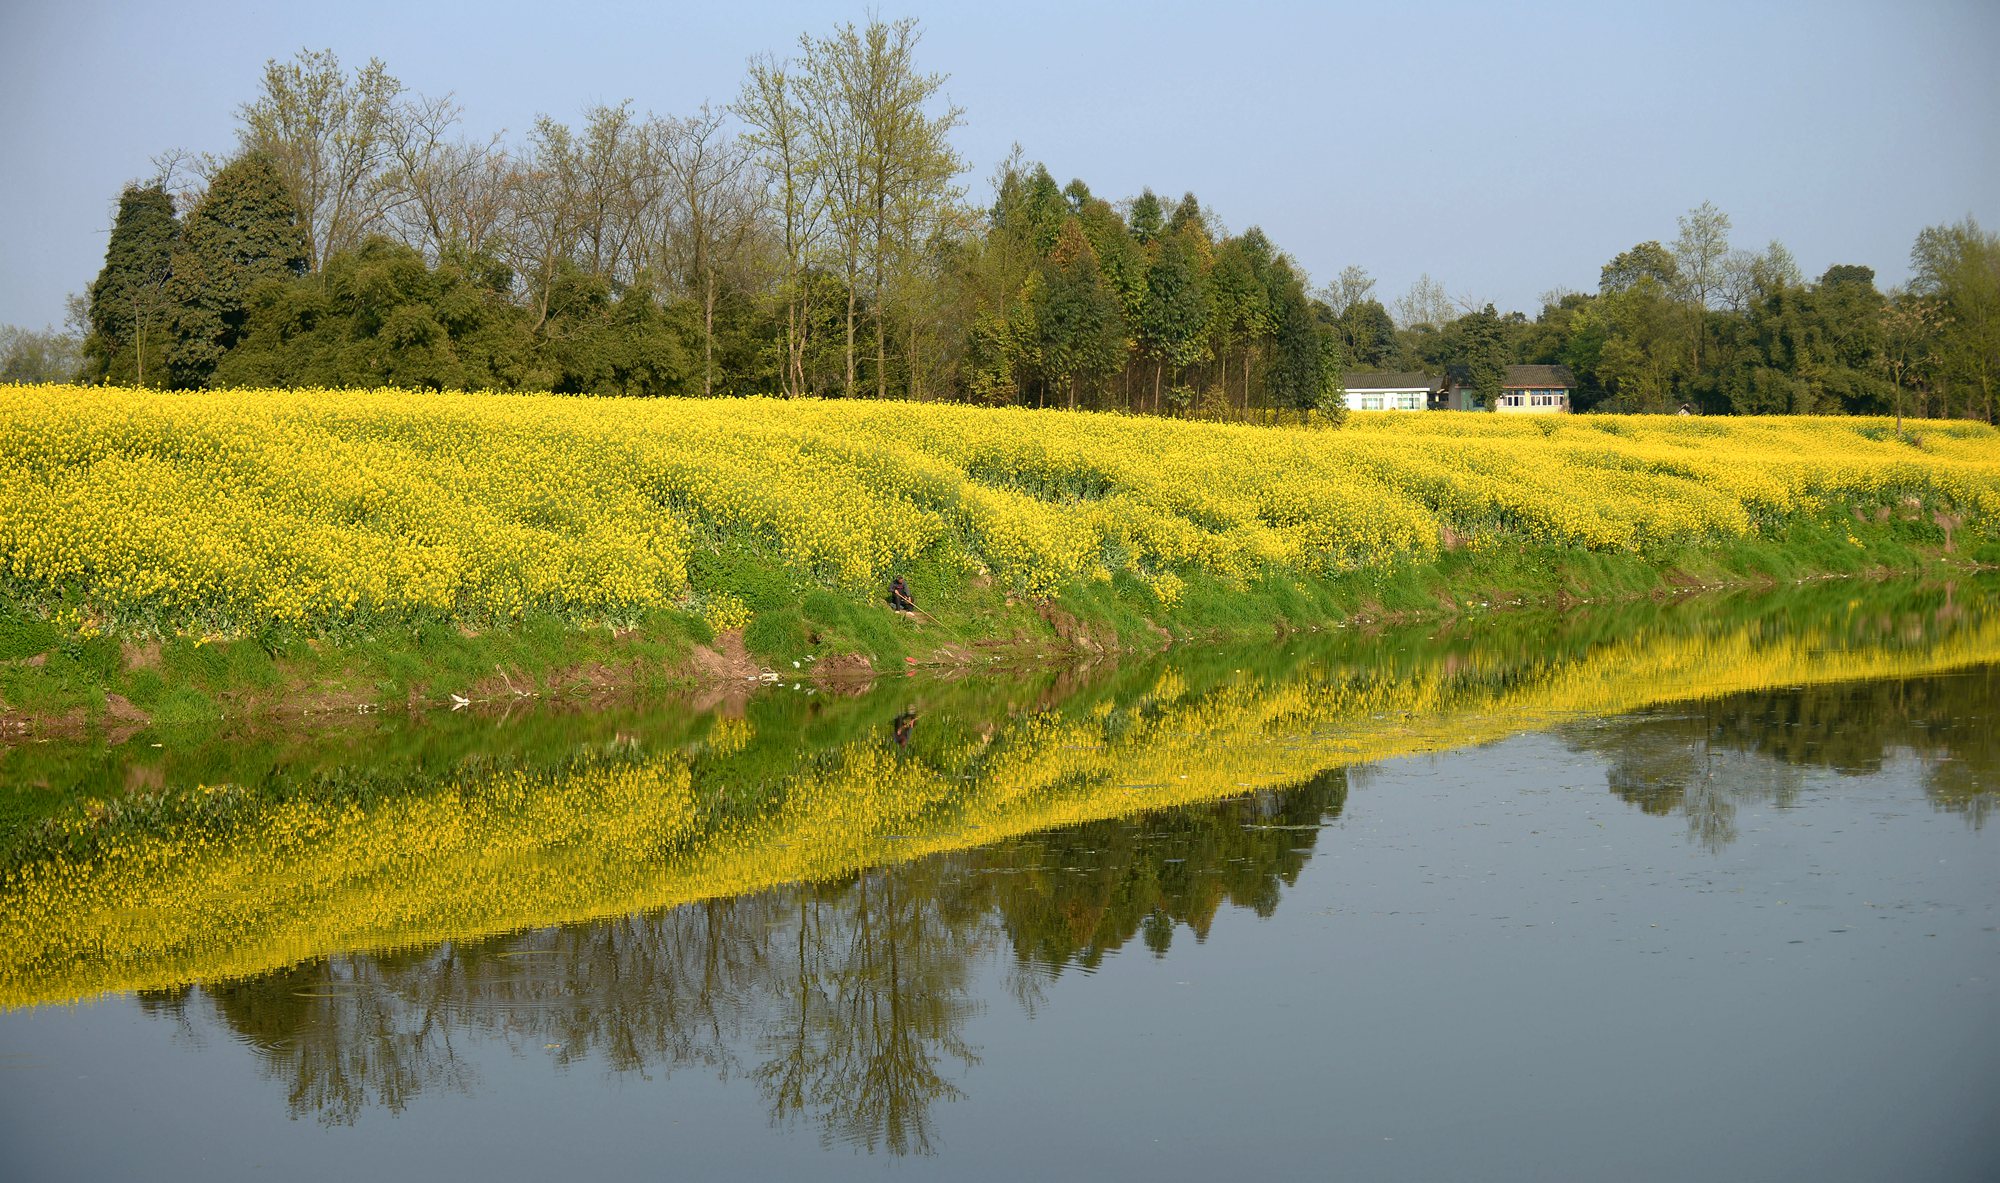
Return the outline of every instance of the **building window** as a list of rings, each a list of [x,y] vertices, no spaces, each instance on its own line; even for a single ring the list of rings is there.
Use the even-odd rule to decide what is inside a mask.
[[[1399,401],[1400,409],[1409,410],[1418,410],[1423,408],[1423,396],[1419,394],[1405,394],[1400,396]]]
[[[1361,410],[1383,410],[1383,400],[1381,396],[1362,396],[1359,401]]]

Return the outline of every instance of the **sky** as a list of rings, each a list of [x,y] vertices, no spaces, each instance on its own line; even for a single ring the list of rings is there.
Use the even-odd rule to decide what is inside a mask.
[[[1733,244],[1751,249],[1782,239],[1810,278],[1836,262],[1872,265],[1884,286],[1906,279],[1909,246],[1923,227],[1971,217],[2000,229],[2000,4],[1990,0],[1624,3],[1102,3],[881,4],[879,16],[919,18],[922,68],[950,75],[946,92],[966,113],[956,139],[970,199],[986,203],[992,170],[1013,145],[1104,197],[1191,192],[1232,231],[1258,225],[1320,282],[1351,264],[1367,268],[1387,304],[1427,273],[1458,300],[1534,312],[1549,289],[1594,290],[1602,263],[1639,241],[1673,239],[1679,214],[1710,200],[1733,218]],[[236,107],[254,97],[265,61],[328,47],[351,67],[377,56],[413,91],[457,96],[469,131],[519,139],[540,112],[575,122],[589,105],[631,99],[636,109],[674,115],[735,98],[747,59],[869,15],[863,4],[522,2],[160,3],[0,0],[0,322],[36,327],[62,321],[66,295],[84,290],[100,269],[118,191],[167,149],[224,152],[234,145]]]

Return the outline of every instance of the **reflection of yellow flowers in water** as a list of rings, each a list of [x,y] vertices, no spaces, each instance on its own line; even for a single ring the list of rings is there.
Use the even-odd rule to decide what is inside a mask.
[[[877,736],[829,750],[783,750],[757,801],[732,801],[693,779],[699,760],[747,748],[753,737],[743,722],[718,719],[704,746],[649,756],[593,755],[556,772],[470,772],[432,789],[363,806],[219,791],[229,824],[121,830],[92,847],[93,819],[68,823],[83,855],[30,861],[0,875],[0,1007],[252,974],[333,951],[383,949],[631,912],[809,880],[1076,822],[1292,784],[1334,765],[1488,741],[1580,712],[1615,713],[1655,702],[1822,681],[1910,676],[2000,658],[2000,619],[1970,624],[1922,649],[1857,649],[1844,633],[1807,630],[1775,640],[1756,622],[1713,635],[1605,644],[1581,658],[1527,661],[1475,655],[1448,667],[1354,673],[1320,667],[1275,687],[1245,676],[1198,695],[1168,672],[1138,702],[1111,710],[1033,711],[1010,716],[992,737],[944,738],[918,760]]]
[[[747,749],[754,733],[751,725],[746,719],[718,716],[711,727],[707,741],[709,751],[716,756],[732,755]]]
[[[869,587],[916,560],[953,574],[989,573],[1030,593],[1130,572],[1170,605],[1195,571],[1237,580],[1274,570],[1318,574],[1433,557],[1444,541],[1481,550],[1519,540],[1613,551],[1735,537],[1843,502],[1921,521],[1947,510],[1989,530],[2000,517],[2000,435],[1980,423],[1915,423],[1921,448],[1895,440],[1881,420],[1540,417],[1453,414],[1359,416],[1343,431],[1249,427],[1084,414],[905,403],[591,399],[373,391],[248,391],[178,394],[96,388],[0,387],[0,577],[31,593],[76,592],[111,621],[137,616],[184,631],[241,630],[276,620],[326,626],[367,614],[444,613],[505,618],[538,607],[592,617],[702,601],[689,569],[697,550],[724,542],[759,550],[805,580]],[[745,610],[717,599],[710,624],[741,626]]]

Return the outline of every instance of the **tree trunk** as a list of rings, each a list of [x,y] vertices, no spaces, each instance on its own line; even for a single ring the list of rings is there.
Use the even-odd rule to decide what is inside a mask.
[[[713,351],[715,295],[715,280],[712,270],[705,277],[704,292],[704,397],[713,397]]]
[[[856,350],[856,319],[857,313],[855,271],[850,267],[847,300],[845,357],[846,361],[846,380],[844,391],[846,397],[855,397],[857,383]]]

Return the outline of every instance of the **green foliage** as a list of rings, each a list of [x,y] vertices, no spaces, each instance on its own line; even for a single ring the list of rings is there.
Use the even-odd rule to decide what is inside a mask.
[[[178,245],[182,229],[171,196],[158,184],[144,187],[128,186],[121,194],[103,269],[88,290],[87,318],[90,330],[84,345],[86,379],[124,385],[158,384],[163,378],[162,356],[171,339],[167,326],[168,294],[172,257]]]
[[[1364,299],[1351,304],[1340,316],[1340,328],[1347,358],[1355,367],[1380,367],[1388,365],[1396,347],[1395,324],[1387,309],[1376,299]]]
[[[1186,234],[1172,233],[1158,239],[1158,251],[1147,274],[1147,286],[1138,327],[1141,339],[1159,368],[1188,366],[1200,358],[1206,345],[1206,331],[1211,315],[1211,300],[1193,247]],[[1156,394],[1159,375],[1156,369]]]
[[[1461,318],[1457,325],[1460,337],[1460,357],[1470,387],[1485,400],[1486,406],[1496,406],[1504,376],[1509,353],[1506,339],[1494,306],[1488,302],[1480,311]]]
[[[1667,291],[1672,290],[1680,281],[1679,269],[1672,254],[1657,241],[1648,241],[1620,253],[1602,268],[1600,278],[1600,292],[1607,295],[1628,292],[1648,281]]]
[[[963,114],[943,99],[944,77],[918,70],[916,22],[871,20],[800,39],[800,58],[755,60],[732,114],[706,107],[685,118],[637,115],[630,102],[594,106],[577,128],[545,115],[519,149],[452,138],[456,106],[410,93],[376,60],[349,74],[329,51],[267,64],[260,97],[238,109],[244,154],[224,167],[183,222],[159,185],[125,190],[102,272],[89,291],[85,380],[180,386],[385,384],[634,395],[889,395],[1268,420],[1339,406],[1340,366],[1456,373],[1490,406],[1508,363],[1565,364],[1578,378],[1574,408],[1640,412],[1798,412],[1994,418],[2000,363],[2000,240],[1969,219],[1918,236],[1908,291],[1878,291],[1868,265],[1835,264],[1810,284],[1779,242],[1757,252],[1730,250],[1730,217],[1707,201],[1678,219],[1673,242],[1642,241],[1604,264],[1595,294],[1552,292],[1535,322],[1487,306],[1466,316],[1445,286],[1425,274],[1388,310],[1364,269],[1349,266],[1315,301],[1294,264],[1256,227],[1232,236],[1192,192],[1169,204],[1149,187],[1121,206],[1014,153],[1001,165],[984,211],[965,206],[950,136]],[[66,338],[13,335],[3,373],[15,382],[67,375]]]
[[[38,331],[0,324],[0,382],[21,384],[64,383],[77,381],[82,375],[85,361],[82,337],[49,329]]]
[[[1053,387],[1067,389],[1069,407],[1076,407],[1078,386],[1097,381],[1123,366],[1126,350],[1122,305],[1117,295],[1102,279],[1095,254],[1075,217],[1062,223],[1056,247],[1045,264],[1034,302],[1034,321],[1038,329],[1037,350],[1044,379]]]
[[[202,198],[190,212],[172,258],[167,288],[172,338],[163,356],[170,384],[185,388],[206,386],[224,355],[242,339],[252,289],[261,282],[294,279],[307,271],[308,246],[297,208],[270,158],[252,151],[236,158],[216,174]]]

